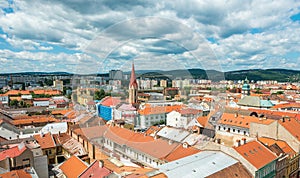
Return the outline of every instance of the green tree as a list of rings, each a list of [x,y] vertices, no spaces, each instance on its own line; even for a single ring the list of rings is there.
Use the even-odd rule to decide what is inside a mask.
[[[15,108],[18,107],[19,103],[18,100],[14,100],[10,101],[10,106],[14,106]]]
[[[95,92],[94,100],[95,99],[96,100],[100,100],[107,96],[108,96],[112,95],[110,93],[106,93],[103,89],[99,89],[101,90]]]

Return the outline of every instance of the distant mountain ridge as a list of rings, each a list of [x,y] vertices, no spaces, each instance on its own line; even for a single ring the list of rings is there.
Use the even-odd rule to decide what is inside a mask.
[[[300,70],[278,69],[259,69],[239,70],[226,72],[222,72],[214,70],[192,69],[179,69],[177,70],[164,71],[160,70],[137,70],[136,73],[139,78],[149,78],[172,79],[183,79],[187,78],[202,79],[209,79],[213,81],[228,80],[243,80],[247,77],[250,80],[258,81],[261,80],[276,80],[280,82],[295,82],[300,81]],[[71,76],[76,74],[65,72],[20,72],[18,73],[8,73],[0,74],[0,76],[19,75],[67,75]],[[87,74],[92,75],[103,76],[108,77],[108,73],[102,74],[98,74]],[[131,74],[127,70],[124,74]]]

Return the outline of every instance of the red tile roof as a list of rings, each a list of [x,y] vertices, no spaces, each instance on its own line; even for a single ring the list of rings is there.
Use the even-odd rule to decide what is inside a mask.
[[[9,95],[20,95],[18,94],[25,95],[29,95],[30,93],[30,91],[28,90],[10,90],[4,94],[8,96]]]
[[[239,115],[228,113],[224,113],[219,121],[219,123],[226,125],[230,125],[245,128],[250,128],[250,123],[254,122],[255,123],[259,123],[268,125],[275,121],[270,119],[265,119],[259,118],[252,116],[244,116],[239,114]]]
[[[273,138],[260,137],[257,139],[265,145],[270,146],[274,144],[277,144],[284,152],[285,153],[291,156],[294,156],[296,153],[285,141],[272,139]]]
[[[204,127],[205,127],[209,124],[208,120],[209,122],[209,117],[207,116],[201,116],[197,118],[197,120],[199,123],[200,124]]]
[[[165,106],[152,106],[149,104],[145,104],[144,108],[139,110],[138,112],[142,115],[159,114],[172,112],[170,111],[177,111],[179,112],[182,107],[182,105]]]
[[[72,156],[67,160],[59,167],[62,171],[66,177],[71,178],[77,178],[82,172],[88,168],[88,167],[81,159],[76,156]]]
[[[77,177],[82,178],[89,178],[93,177],[98,178],[103,178],[110,175],[113,172],[107,168],[103,166],[101,168],[100,163],[99,161],[94,161],[88,168],[81,173],[82,174]]]
[[[38,143],[42,149],[46,149],[56,147],[56,145],[52,136],[51,133],[47,133],[45,134],[38,134],[34,135],[34,138]]]
[[[49,98],[34,98],[34,101],[49,101],[51,99]]]
[[[121,101],[120,98],[112,97],[108,97],[104,98],[101,102],[101,105],[106,106],[110,106],[108,107],[113,106],[114,106],[118,105]]]
[[[280,108],[290,108],[291,107],[296,108],[300,108],[300,103],[292,102],[294,103],[290,103],[278,104],[272,107],[277,109]]]
[[[20,170],[14,170],[6,173],[0,174],[0,177],[3,178],[32,178],[32,176],[24,170],[22,169]]]
[[[288,118],[290,119],[286,118],[284,122],[281,120],[278,121],[280,125],[281,125],[295,137],[300,141],[300,121],[299,121],[294,118]]]
[[[180,144],[177,148],[164,158],[164,160],[165,160],[169,162],[183,158],[197,153],[201,151],[197,149],[192,147],[185,148],[181,145]]]
[[[250,163],[255,167],[258,169],[259,169],[270,163],[276,159],[277,157],[275,154],[268,149],[261,143],[257,141],[252,141],[238,147],[233,148]]]
[[[31,116],[15,117],[15,120],[12,121],[12,124],[17,126],[18,125],[23,125],[35,123],[50,123],[58,121],[53,117],[44,115],[37,115],[35,116]]]
[[[0,153],[0,161],[4,160],[6,157],[13,158],[14,158],[22,154],[27,148],[24,144],[23,146],[21,145],[17,145],[19,146],[15,146],[9,149],[5,150],[1,152]]]

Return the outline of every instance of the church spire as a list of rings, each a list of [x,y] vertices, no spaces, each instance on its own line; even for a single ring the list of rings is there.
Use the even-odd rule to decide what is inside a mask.
[[[134,104],[137,103],[137,95],[138,85],[136,79],[135,71],[134,67],[134,63],[132,63],[132,68],[130,80],[129,87],[129,102],[130,104]]]
[[[135,72],[134,65],[134,63],[132,63],[132,68],[130,80],[129,87],[133,87],[137,89],[138,85],[137,84]]]

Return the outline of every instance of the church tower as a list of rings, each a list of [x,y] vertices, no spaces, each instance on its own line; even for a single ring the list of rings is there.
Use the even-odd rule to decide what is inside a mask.
[[[130,104],[134,104],[137,103],[137,97],[138,85],[136,79],[134,65],[132,62],[132,68],[130,80],[129,87],[129,102]]]
[[[244,83],[242,87],[242,96],[249,96],[250,94],[250,88],[249,81],[246,76],[246,80],[245,78]]]

